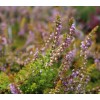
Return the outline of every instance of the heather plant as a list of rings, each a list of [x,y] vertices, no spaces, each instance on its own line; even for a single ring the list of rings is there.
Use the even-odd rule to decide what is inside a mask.
[[[99,58],[100,52],[99,54],[100,49],[98,45],[96,43],[96,31],[97,31],[99,27],[97,26],[93,28],[89,34],[85,35],[78,28],[74,18],[70,18],[71,14],[72,15],[71,11],[74,12],[71,8],[68,8],[68,13],[67,11],[68,19],[66,19],[64,15],[65,11],[60,14],[58,12],[59,7],[55,9],[49,14],[53,15],[50,18],[48,13],[44,14],[45,12],[49,11],[50,8],[45,9],[45,8],[41,9],[37,7],[33,9],[32,9],[28,7],[26,10],[22,7],[17,9],[12,7],[11,9],[13,13],[9,16],[9,17],[13,18],[12,16],[16,16],[14,18],[13,20],[9,20],[11,24],[2,24],[2,35],[0,35],[0,93],[25,94],[41,94],[45,93],[62,94],[69,93],[78,94],[83,93],[81,94],[88,93],[100,93],[100,66],[100,56]],[[20,16],[14,15],[16,13],[20,14]],[[10,10],[8,6],[8,11],[5,11],[8,13]],[[1,11],[5,10],[5,8],[2,8]],[[43,15],[44,16],[40,16],[42,11]],[[33,16],[36,20],[31,19]],[[20,13],[20,9],[24,13]],[[20,25],[17,21],[16,20],[20,21]],[[34,17],[31,13],[35,14]],[[40,13],[35,13],[38,12]]]

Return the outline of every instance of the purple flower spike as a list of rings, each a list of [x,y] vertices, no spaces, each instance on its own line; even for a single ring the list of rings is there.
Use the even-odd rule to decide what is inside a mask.
[[[74,35],[76,28],[75,29],[75,24],[72,24],[71,28],[70,29],[70,35]]]

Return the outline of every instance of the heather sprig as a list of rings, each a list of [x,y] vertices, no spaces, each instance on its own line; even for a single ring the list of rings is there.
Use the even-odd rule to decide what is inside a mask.
[[[72,18],[70,23],[70,19],[69,22],[70,24],[71,22],[70,26],[71,25],[69,30],[69,34],[67,36],[65,40],[57,49],[53,50],[51,54],[49,66],[51,66],[55,60],[57,62],[58,59],[65,50],[67,48],[68,48],[73,41],[74,39],[75,28],[74,24],[72,24],[73,21]]]
[[[55,25],[56,23],[56,26],[54,34],[53,46],[52,46],[54,50],[59,44],[59,37],[61,33],[59,32],[61,32],[61,28],[62,28],[60,16],[58,15],[56,18]]]
[[[89,47],[92,45],[92,35],[97,31],[98,27],[97,25],[89,34],[84,41],[81,42],[81,49],[80,56],[82,56],[83,54],[84,58],[84,66],[86,66],[87,59],[87,55]]]

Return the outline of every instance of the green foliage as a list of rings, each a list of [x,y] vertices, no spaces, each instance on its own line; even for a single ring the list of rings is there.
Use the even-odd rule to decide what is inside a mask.
[[[57,67],[56,69],[54,65],[54,69],[53,67],[46,66],[47,61],[49,61],[49,56],[47,56],[51,54],[48,54],[44,56],[40,55],[39,54],[39,58],[35,61],[27,65],[27,66],[20,70],[16,76],[16,79],[15,79],[17,83],[23,82],[23,81],[25,82],[21,85],[20,86],[20,87],[24,94],[25,93],[44,93],[42,92],[46,90],[44,89],[51,88],[54,86],[54,82],[53,84],[55,77],[56,79],[57,71]],[[26,74],[27,72],[27,76]]]
[[[0,75],[0,93],[9,93],[9,89],[8,88],[10,83],[9,78],[5,73],[1,72]]]

